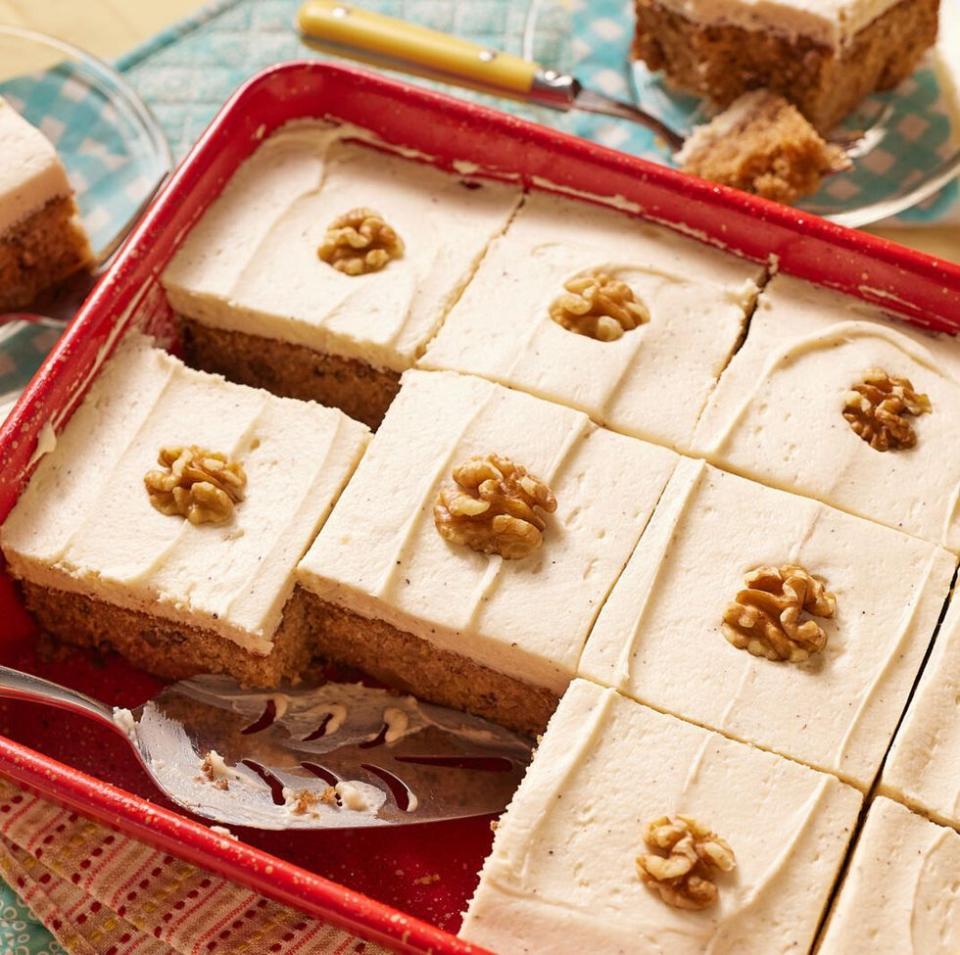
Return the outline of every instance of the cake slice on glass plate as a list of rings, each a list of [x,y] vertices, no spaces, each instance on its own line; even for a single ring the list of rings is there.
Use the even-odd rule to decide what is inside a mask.
[[[53,146],[40,131],[23,118],[0,96],[0,273],[0,312],[26,308],[41,294],[92,263],[93,254],[79,217],[74,195],[65,170]]]

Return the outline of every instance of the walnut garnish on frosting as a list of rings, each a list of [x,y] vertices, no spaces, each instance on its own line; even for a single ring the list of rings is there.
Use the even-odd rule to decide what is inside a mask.
[[[644,841],[651,852],[636,857],[637,873],[645,883],[658,892],[662,900],[673,907],[697,910],[707,908],[716,902],[718,891],[714,878],[718,872],[731,872],[736,865],[734,852],[726,841],[691,817],[679,814],[674,818],[663,816],[649,821],[644,828]]]
[[[880,368],[868,370],[861,381],[845,394],[843,415],[857,435],[877,451],[883,452],[914,447],[917,442],[916,430],[906,418],[932,412],[932,405],[927,394],[918,394],[909,379],[891,376]]]
[[[392,227],[387,224],[380,214],[370,208],[356,208],[336,218],[328,228],[323,241],[317,252],[319,258],[346,275],[356,276],[381,270],[392,260],[403,256],[405,245]]]
[[[540,547],[546,523],[542,512],[551,513],[557,509],[557,501],[550,489],[544,482],[528,473],[525,468],[495,454],[470,458],[452,471],[454,485],[441,488],[434,505],[434,520],[438,531],[444,539],[485,554],[497,554],[506,559],[519,559],[527,557]]]
[[[193,445],[161,448],[157,460],[164,470],[150,470],[143,479],[152,506],[165,515],[186,517],[194,526],[206,523],[224,523],[232,518],[236,504],[243,500],[247,481],[245,472],[241,464],[230,460],[226,455]]]
[[[624,332],[632,330],[650,320],[650,313],[644,304],[638,300],[629,285],[602,272],[568,280],[564,285],[566,292],[555,299],[549,309],[551,319],[568,330],[605,342],[615,341],[623,336]]]
[[[761,566],[745,576],[746,589],[737,593],[735,600],[724,612],[722,630],[727,640],[736,647],[773,661],[801,662],[824,649],[827,637],[822,627],[812,619],[800,620],[803,613],[826,619],[834,617],[837,607],[836,595],[826,590],[824,583],[797,565],[784,565],[780,567]]]

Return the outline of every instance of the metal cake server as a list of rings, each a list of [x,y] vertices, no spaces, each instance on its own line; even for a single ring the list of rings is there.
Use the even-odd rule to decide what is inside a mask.
[[[14,669],[0,666],[0,697],[47,704],[92,718],[122,733],[157,786],[175,803],[193,813],[222,824],[270,830],[352,828],[418,823],[482,815],[503,811],[520,781],[533,751],[531,741],[481,719],[384,690],[346,683],[304,683],[269,691],[244,689],[228,677],[204,676],[168,685],[153,699],[131,711],[112,708],[80,692]]]

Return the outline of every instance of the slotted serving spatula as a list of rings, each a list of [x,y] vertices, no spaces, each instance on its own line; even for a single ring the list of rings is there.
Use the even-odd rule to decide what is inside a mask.
[[[124,734],[155,784],[174,802],[193,813],[223,824],[273,830],[368,827],[445,820],[499,812],[507,805],[531,758],[531,742],[484,720],[386,691],[355,684],[306,682],[272,691],[248,690],[226,677],[204,676],[168,685],[158,696],[132,711],[113,709],[80,692],[10,668],[0,667],[0,697],[49,704],[93,718]]]

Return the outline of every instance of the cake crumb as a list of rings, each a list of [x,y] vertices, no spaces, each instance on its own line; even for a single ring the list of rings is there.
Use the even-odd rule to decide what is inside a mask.
[[[229,770],[220,754],[215,750],[210,750],[205,756],[201,764],[201,770],[202,776],[197,779],[205,779],[212,783],[215,788],[225,791],[229,789]]]
[[[314,813],[318,805],[336,806],[338,803],[336,790],[331,786],[327,786],[320,795],[309,789],[302,789],[293,794],[294,802],[292,812],[296,815],[303,815]]]
[[[440,877],[438,873],[427,875],[414,879],[414,884],[422,886],[427,886],[435,883],[439,881]]]
[[[226,827],[218,825],[210,825],[210,830],[220,835],[235,840],[239,840],[238,836]]]
[[[787,204],[818,191],[825,176],[849,169],[852,163],[840,147],[826,142],[795,106],[782,97],[765,90],[755,90],[741,96],[709,123],[696,128],[676,158],[684,171],[718,183]]]

